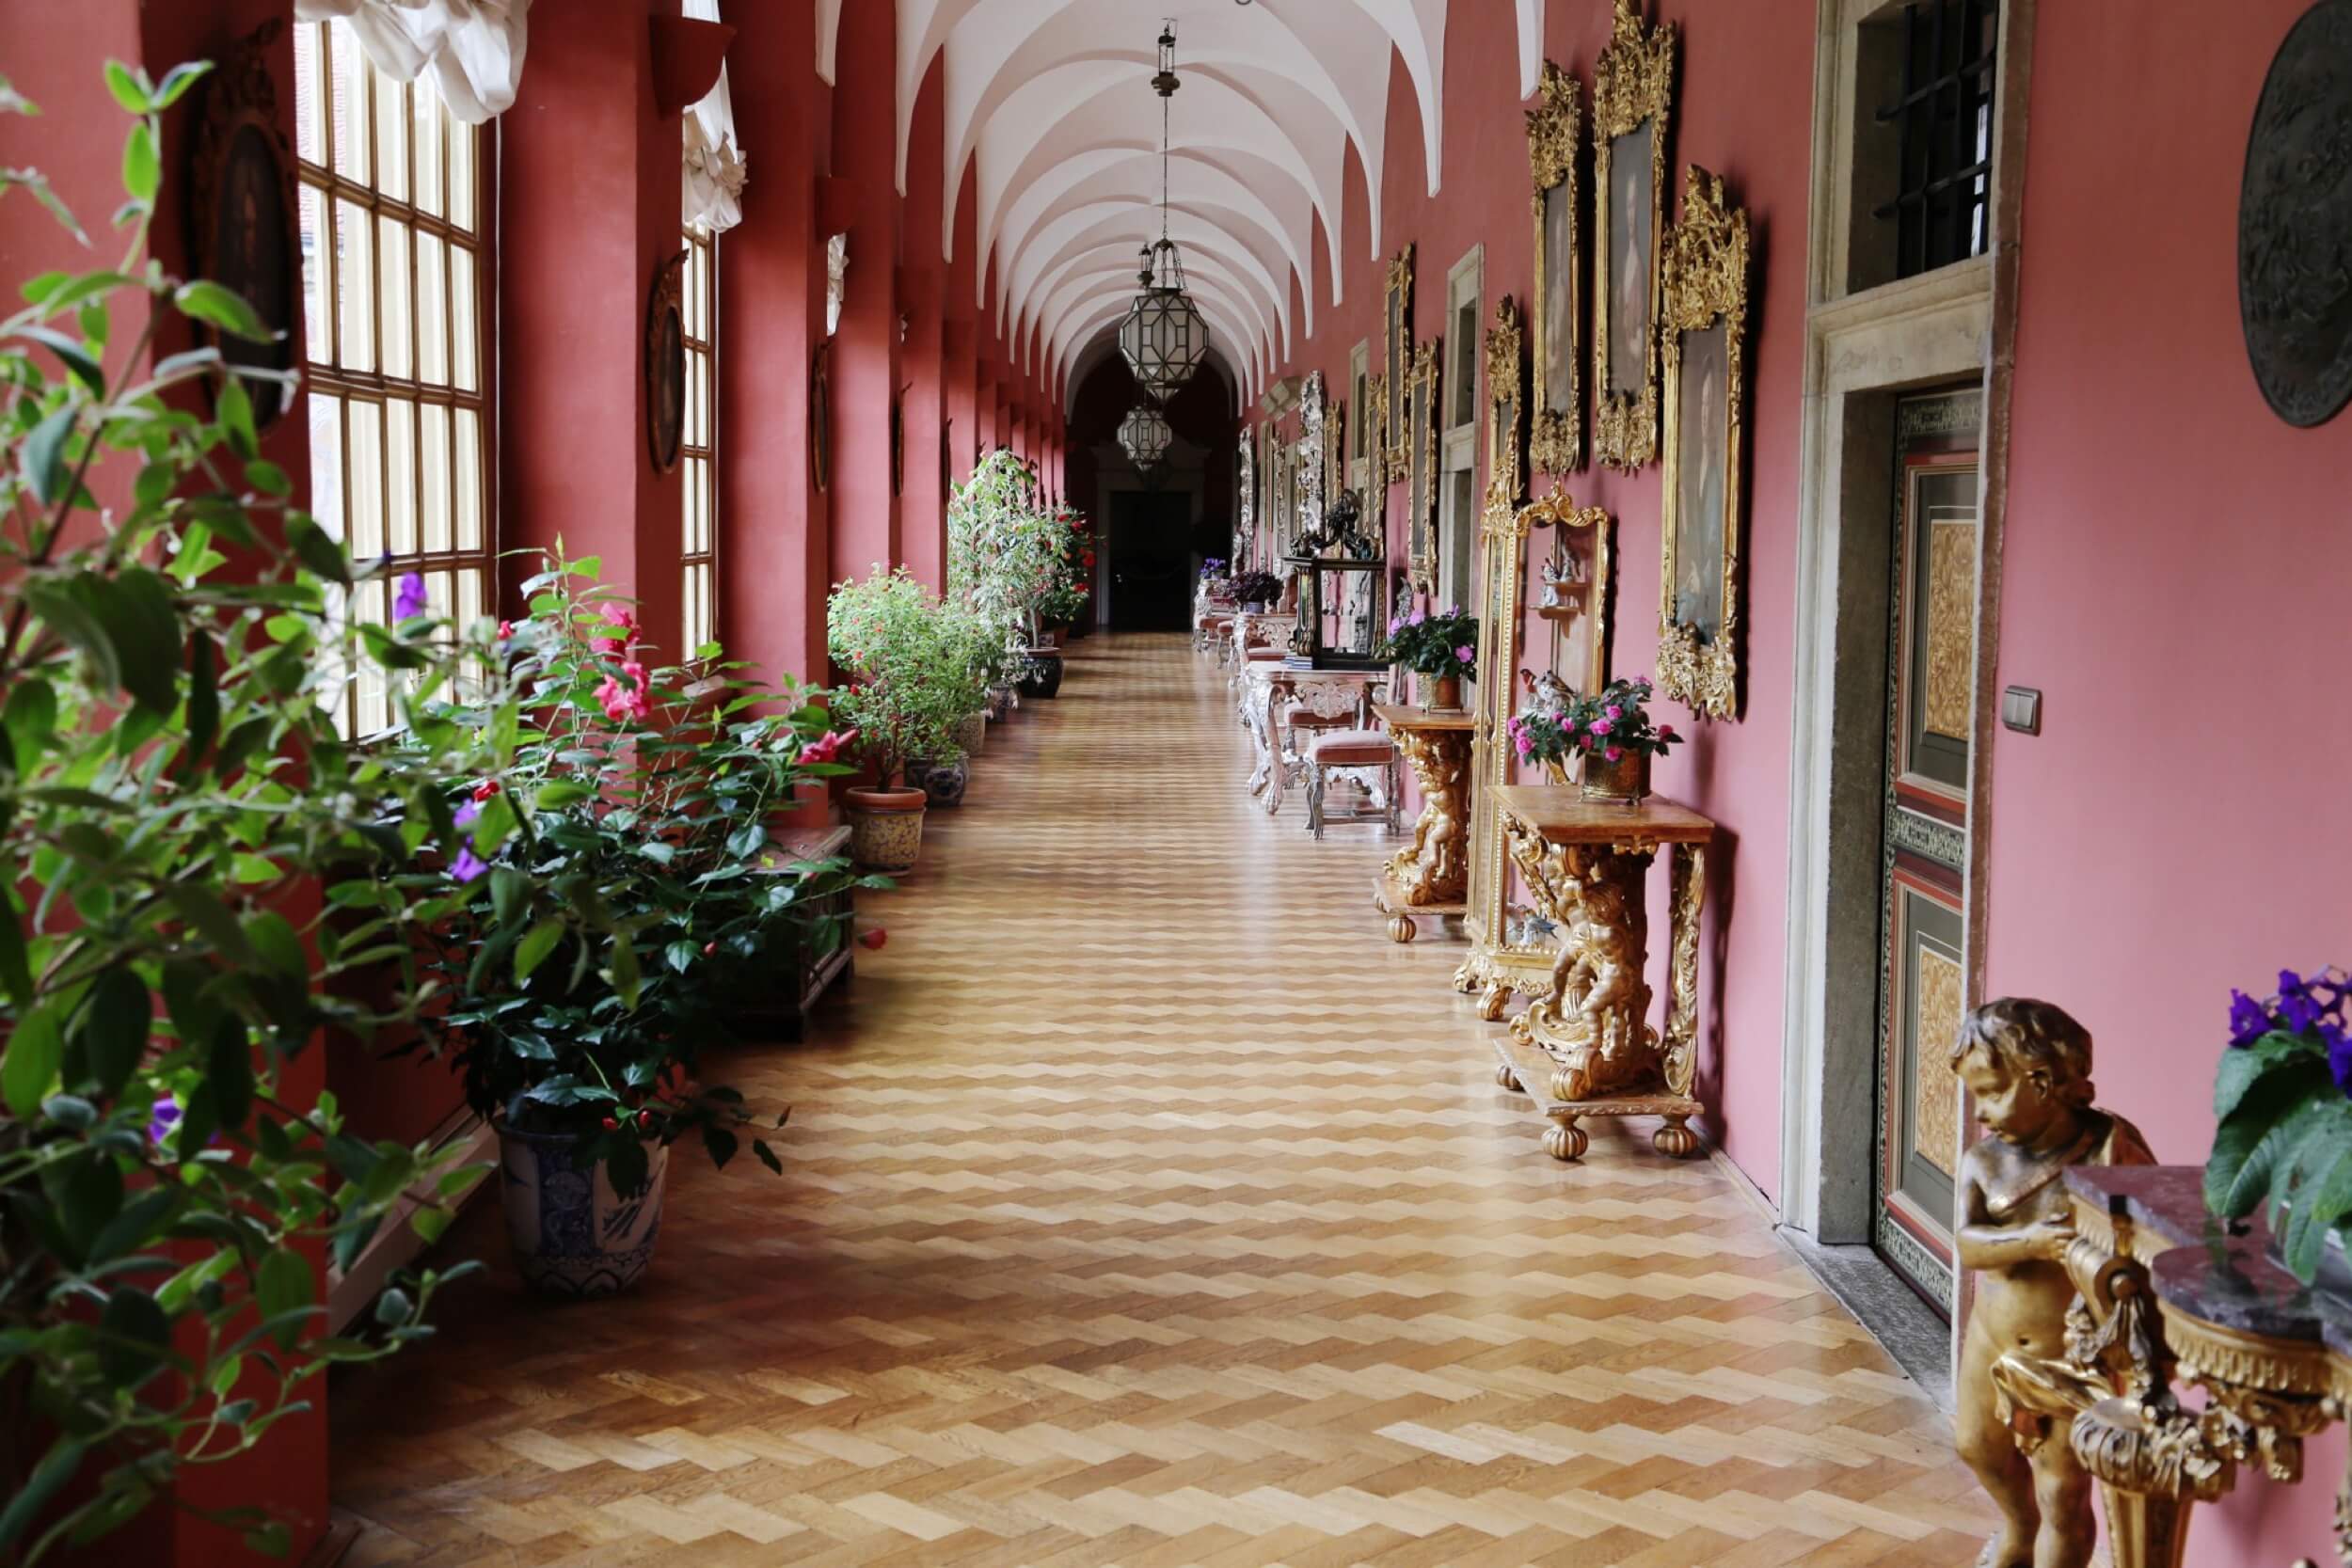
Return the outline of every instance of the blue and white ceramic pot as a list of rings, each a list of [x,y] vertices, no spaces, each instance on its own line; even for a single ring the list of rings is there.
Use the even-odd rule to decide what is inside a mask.
[[[576,1139],[569,1135],[520,1132],[500,1126],[501,1200],[514,1256],[523,1279],[535,1290],[561,1297],[592,1298],[614,1294],[633,1285],[649,1265],[660,1229],[669,1149],[665,1145],[648,1145],[648,1184],[626,1198],[614,1191],[603,1162],[582,1165],[575,1155]]]

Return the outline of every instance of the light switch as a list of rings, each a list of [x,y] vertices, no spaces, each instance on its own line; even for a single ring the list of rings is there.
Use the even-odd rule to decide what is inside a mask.
[[[2007,729],[2023,734],[2039,735],[2041,728],[2041,714],[2042,694],[2039,689],[2015,686],[2005,689],[2002,700],[2002,722]]]

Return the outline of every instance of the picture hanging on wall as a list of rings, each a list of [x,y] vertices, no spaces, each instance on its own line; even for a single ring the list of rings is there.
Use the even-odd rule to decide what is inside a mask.
[[[685,360],[682,282],[687,252],[681,250],[658,264],[649,294],[644,348],[646,412],[649,451],[656,470],[665,474],[676,468],[682,451],[685,397]]]
[[[1413,246],[1408,244],[1388,263],[1384,299],[1384,374],[1388,377],[1391,392],[1384,446],[1385,483],[1408,478],[1410,463],[1409,423],[1406,387],[1411,376],[1413,361],[1412,325]]]
[[[1594,453],[1602,465],[1630,472],[1656,460],[1659,436],[1658,334],[1659,251],[1666,217],[1667,152],[1677,35],[1671,23],[1645,30],[1632,0],[1616,0],[1613,36],[1595,67],[1593,133],[1596,206],[1594,368],[1596,379]]]
[[[1507,293],[1497,304],[1494,325],[1485,338],[1486,372],[1489,399],[1486,511],[1511,512],[1518,507],[1523,483],[1521,439],[1524,423],[1523,373],[1525,358],[1525,331],[1518,308]]]
[[[1534,469],[1560,475],[1584,467],[1580,327],[1580,209],[1579,151],[1582,136],[1580,84],[1548,60],[1539,90],[1541,107],[1527,113],[1534,248],[1532,456]]]
[[[197,273],[244,298],[277,337],[262,343],[199,326],[199,336],[230,367],[281,373],[293,369],[296,302],[302,277],[294,158],[280,127],[266,53],[284,24],[273,17],[235,47],[227,65],[203,86],[203,113],[197,129],[192,155],[190,212]],[[246,379],[256,428],[266,430],[287,407],[288,391],[276,380]]]
[[[821,492],[829,490],[831,421],[830,415],[829,357],[830,341],[818,342],[814,352],[811,373],[809,449],[812,474],[817,489]]]
[[[1416,591],[1436,593],[1440,544],[1438,535],[1439,451],[1437,415],[1442,341],[1434,339],[1418,346],[1411,358],[1412,372],[1405,403],[1407,429],[1408,462],[1406,470],[1408,567]]]
[[[1659,676],[1663,691],[1709,718],[1737,717],[1740,478],[1743,445],[1743,347],[1748,326],[1750,233],[1747,214],[1727,205],[1722,180],[1695,166],[1689,169],[1680,219],[1667,237],[1662,267],[1661,332],[1665,406],[1662,592]]]

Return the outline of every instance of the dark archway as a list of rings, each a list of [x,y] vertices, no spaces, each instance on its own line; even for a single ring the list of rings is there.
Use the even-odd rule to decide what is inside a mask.
[[[1122,359],[1115,354],[1104,356],[1081,379],[1071,405],[1067,466],[1068,500],[1094,516],[1100,542],[1093,608],[1099,626],[1124,630],[1183,629],[1188,625],[1193,579],[1202,558],[1229,555],[1235,518],[1238,439],[1232,386],[1221,364],[1211,358],[1172,399],[1165,411],[1176,436],[1166,461],[1149,473],[1138,470],[1118,445],[1118,427],[1142,395]]]

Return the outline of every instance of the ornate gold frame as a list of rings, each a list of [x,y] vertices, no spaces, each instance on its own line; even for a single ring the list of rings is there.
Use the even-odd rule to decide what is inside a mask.
[[[1663,571],[1658,669],[1662,691],[1709,718],[1738,717],[1739,544],[1742,511],[1740,483],[1744,453],[1743,343],[1747,329],[1751,245],[1747,214],[1728,206],[1722,179],[1693,165],[1688,171],[1680,219],[1670,232],[1661,262],[1661,347],[1666,416],[1661,523]],[[1683,451],[1679,397],[1683,334],[1709,329],[1720,321],[1724,325],[1727,368],[1723,531],[1723,612],[1721,629],[1711,642],[1702,644],[1694,628],[1675,621],[1675,589],[1679,542],[1679,483]]]
[[[1240,434],[1238,466],[1238,516],[1234,535],[1233,556],[1229,564],[1230,574],[1236,576],[1248,568],[1256,548],[1255,536],[1257,522],[1257,479],[1255,451],[1258,425],[1244,424]]]
[[[1438,534],[1439,452],[1437,401],[1440,390],[1441,340],[1434,339],[1418,346],[1413,353],[1406,405],[1407,467],[1407,557],[1414,590],[1435,594],[1439,555]]]
[[[1391,390],[1383,450],[1384,483],[1409,477],[1410,436],[1405,413],[1393,391],[1410,381],[1413,361],[1412,306],[1414,246],[1408,242],[1387,265],[1384,297],[1384,372]]]
[[[1612,40],[1597,57],[1595,68],[1593,130],[1595,205],[1594,286],[1595,457],[1605,466],[1631,472],[1657,459],[1659,436],[1659,349],[1655,331],[1645,345],[1645,374],[1640,388],[1613,388],[1610,376],[1609,353],[1612,297],[1610,201],[1613,141],[1652,120],[1652,222],[1647,253],[1653,324],[1660,313],[1660,261],[1668,208],[1667,158],[1677,34],[1671,22],[1645,31],[1634,0],[1615,0]]]
[[[1521,434],[1524,428],[1522,393],[1526,334],[1518,308],[1510,295],[1505,294],[1497,302],[1494,324],[1485,340],[1486,372],[1489,402],[1486,503],[1518,506],[1523,483]]]
[[[1298,491],[1293,534],[1320,532],[1330,499],[1327,487],[1330,416],[1326,381],[1320,370],[1310,372],[1303,383],[1298,404],[1301,432],[1297,451]]]
[[[1493,790],[1511,782],[1515,759],[1508,744],[1508,729],[1519,703],[1515,675],[1518,667],[1527,541],[1536,528],[1598,528],[1605,541],[1611,520],[1599,507],[1579,509],[1563,490],[1525,507],[1489,504],[1482,526],[1483,575],[1478,658],[1478,713],[1473,736],[1470,884],[1464,927],[1471,951],[1454,977],[1456,990],[1481,993],[1481,1017],[1498,1022],[1514,990],[1540,993],[1549,988],[1557,945],[1552,943],[1514,944],[1509,929],[1509,863]]]
[[[1385,451],[1385,427],[1389,407],[1389,379],[1385,374],[1368,372],[1365,381],[1365,405],[1361,423],[1365,437],[1365,449],[1357,455],[1365,467],[1364,528],[1375,536],[1385,538],[1389,479]]]
[[[1534,469],[1562,475],[1584,467],[1581,374],[1581,344],[1575,341],[1582,314],[1579,295],[1581,206],[1578,150],[1583,133],[1580,83],[1547,59],[1539,89],[1542,106],[1526,114],[1533,191],[1531,212],[1534,239],[1534,280],[1528,335],[1532,365],[1532,459]],[[1566,412],[1550,411],[1545,325],[1549,319],[1555,263],[1560,286],[1567,292]],[[1545,209],[1549,192],[1564,186],[1567,219],[1567,256],[1556,259],[1549,256]]]
[[[1613,570],[1613,519],[1599,507],[1555,512],[1555,550],[1572,535],[1587,531],[1592,532],[1591,574],[1581,612],[1592,626],[1592,656],[1584,671],[1562,672],[1559,663],[1564,637],[1561,627],[1565,617],[1544,614],[1553,632],[1549,667],[1581,693],[1596,693],[1607,686],[1610,659],[1610,593]]]

